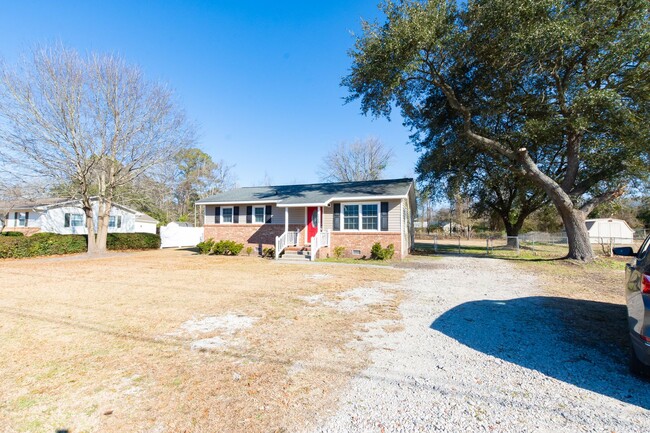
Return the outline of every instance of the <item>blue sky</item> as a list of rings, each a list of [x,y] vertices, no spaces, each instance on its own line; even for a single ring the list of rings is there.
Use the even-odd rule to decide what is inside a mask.
[[[386,177],[413,176],[417,155],[398,114],[394,113],[391,121],[362,116],[358,103],[343,104],[346,90],[338,85],[351,66],[347,52],[355,42],[350,32],[359,32],[361,19],[381,18],[376,0],[311,2],[303,1],[38,1],[23,0],[5,2],[0,19],[0,56],[10,63],[33,44],[59,41],[81,51],[113,52],[142,67],[148,78],[168,82],[174,89],[189,118],[199,124],[199,147],[215,158],[234,165],[239,186],[259,185],[267,176],[274,184],[318,181],[317,169],[323,156],[340,142],[373,136],[395,151],[395,159],[385,173]]]

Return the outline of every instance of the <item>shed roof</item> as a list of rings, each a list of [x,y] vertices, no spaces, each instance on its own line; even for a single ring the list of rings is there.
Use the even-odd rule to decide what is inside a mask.
[[[207,197],[198,201],[199,205],[216,204],[255,203],[276,203],[280,207],[294,207],[312,205],[325,205],[334,200],[390,198],[406,198],[413,183],[413,178],[403,178],[385,180],[354,182],[323,183],[313,184],[268,186],[260,187],[244,187]]]

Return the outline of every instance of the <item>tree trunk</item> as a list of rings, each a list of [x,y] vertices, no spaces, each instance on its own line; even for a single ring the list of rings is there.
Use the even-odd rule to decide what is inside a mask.
[[[566,258],[587,262],[593,261],[595,257],[590,243],[588,231],[585,222],[585,212],[576,207],[571,198],[562,188],[559,184],[540,170],[530,157],[525,149],[519,149],[519,159],[527,175],[531,180],[539,185],[546,193],[558,211],[562,219],[567,234],[569,249]]]
[[[585,214],[581,210],[573,209],[559,209],[564,225],[568,239],[569,251],[567,258],[588,262],[594,260],[594,254],[591,245],[588,231],[585,222]]]
[[[100,199],[98,206],[97,245],[97,249],[99,253],[105,253],[107,250],[107,240],[108,228],[110,216],[111,205],[112,205],[110,201],[102,200]]]
[[[88,247],[87,252],[90,255],[97,254],[98,252],[93,217],[92,208],[86,205],[85,204],[83,208],[86,218],[87,240]]]
[[[507,246],[515,248],[517,247],[517,239],[513,237],[517,237],[523,225],[523,220],[519,221],[519,219],[516,223],[512,224],[506,215],[501,218],[503,219],[507,237]]]

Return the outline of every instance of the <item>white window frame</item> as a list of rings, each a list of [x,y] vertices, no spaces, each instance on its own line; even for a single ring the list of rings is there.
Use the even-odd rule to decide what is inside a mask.
[[[220,216],[219,216],[221,225],[222,224],[234,224],[234,206],[222,206],[220,209]],[[224,219],[223,214],[225,209],[230,209],[231,211],[231,221],[229,222],[225,222]]]
[[[110,215],[109,217],[109,221],[108,228],[117,228],[117,229],[121,228],[122,222],[122,216],[120,215]]]
[[[265,209],[266,211],[266,206],[253,206],[252,211],[252,219],[251,223],[254,224],[265,224],[266,220],[266,216]],[[256,212],[255,214],[256,209],[262,209],[262,221],[257,223],[256,218]]]
[[[340,215],[341,220],[340,223],[341,227],[341,231],[350,232],[381,232],[381,207],[379,202],[354,202],[350,203],[344,202],[340,204],[342,208]],[[364,205],[372,205],[376,206],[377,210],[377,229],[363,229],[363,223],[362,206]],[[357,206],[358,229],[345,229],[345,206]]]
[[[27,217],[27,212],[17,212],[15,213],[17,217],[15,220],[15,222],[14,226],[17,227],[27,227],[28,222]],[[21,220],[21,216],[23,217]]]

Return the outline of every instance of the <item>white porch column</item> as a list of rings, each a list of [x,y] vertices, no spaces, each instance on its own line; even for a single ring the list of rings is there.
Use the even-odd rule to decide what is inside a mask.
[[[287,207],[285,207],[285,232],[288,232],[289,228],[289,208]]]
[[[317,207],[317,233],[320,233],[321,229],[321,207]]]

